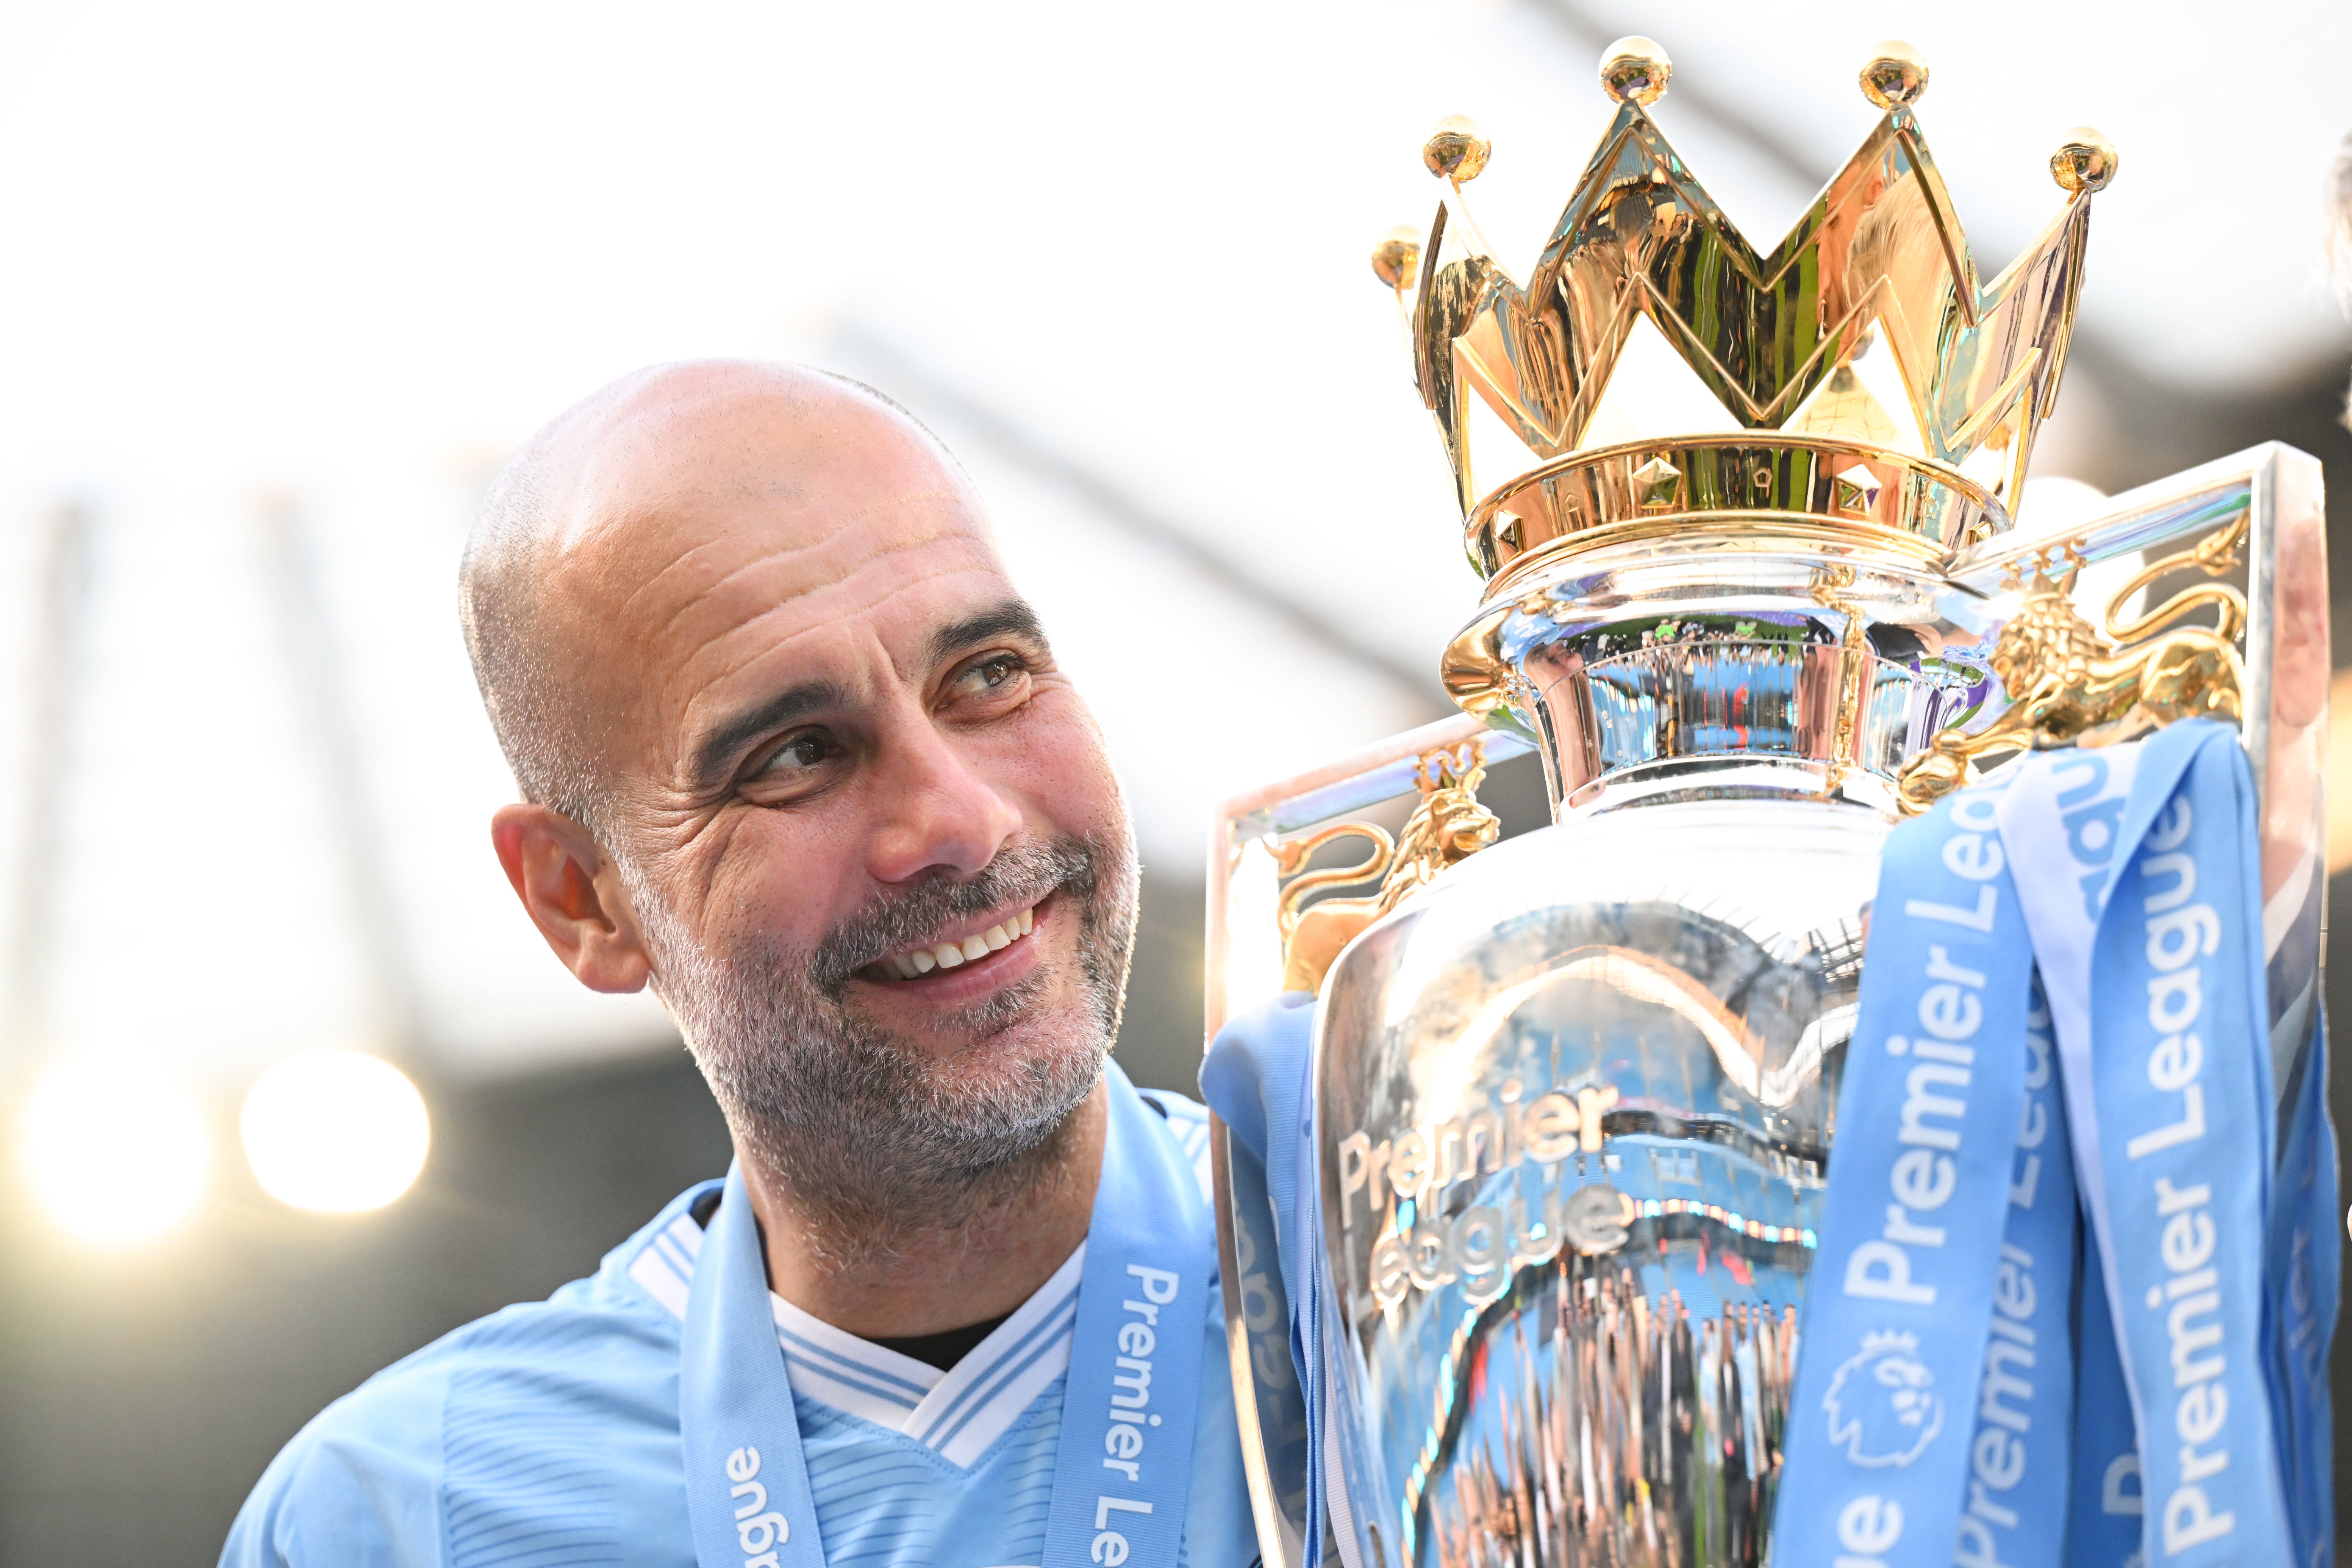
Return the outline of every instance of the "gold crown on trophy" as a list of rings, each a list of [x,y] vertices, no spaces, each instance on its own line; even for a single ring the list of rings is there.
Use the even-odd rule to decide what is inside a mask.
[[[2008,530],[2037,427],[2054,405],[2079,292],[2090,196],[2114,177],[2117,153],[2095,131],[2070,132],[2050,163],[2068,202],[2038,239],[1991,283],[1982,284],[1913,110],[1929,80],[1926,60],[1906,43],[1882,43],[1859,75],[1863,91],[1885,116],[1775,249],[1759,256],[1711,198],[1648,114],[1672,75],[1666,51],[1647,38],[1626,37],[1605,53],[1600,80],[1619,108],[1524,287],[1487,251],[1463,191],[1488,164],[1491,144],[1467,119],[1444,121],[1423,148],[1424,163],[1447,185],[1426,244],[1411,229],[1393,230],[1373,251],[1373,268],[1404,310],[1420,393],[1435,417],[1454,468],[1472,563],[1489,581],[1488,602],[1516,591],[1538,558],[1668,534],[1763,535],[1939,563],[1954,550]],[[1612,392],[1646,321],[1718,405],[1698,416],[1660,417]],[[1477,461],[1489,473],[1507,456],[1512,476],[1481,497],[1473,452],[1473,391],[1495,417],[1478,429]]]

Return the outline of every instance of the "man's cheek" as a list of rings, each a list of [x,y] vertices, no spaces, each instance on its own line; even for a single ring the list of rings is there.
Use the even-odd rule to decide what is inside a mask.
[[[1095,841],[1106,828],[1125,824],[1124,802],[1100,734],[1082,703],[1071,695],[1044,712],[1034,711],[1045,702],[1032,703],[1033,716],[1027,722],[1007,727],[994,760],[1003,784],[1042,811],[1051,827]]]
[[[715,858],[686,896],[698,898],[711,921],[728,929],[756,927],[773,935],[787,950],[804,951],[840,912],[831,907],[832,894],[850,885],[851,866],[839,851],[849,834],[841,825],[794,822],[783,812],[760,811],[731,837],[727,853]]]

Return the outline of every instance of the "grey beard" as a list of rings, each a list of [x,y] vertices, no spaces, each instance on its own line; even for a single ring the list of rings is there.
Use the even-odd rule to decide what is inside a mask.
[[[697,942],[656,889],[624,861],[622,868],[651,953],[657,992],[677,1022],[744,1153],[789,1191],[810,1224],[803,1241],[839,1262],[896,1251],[918,1235],[962,1227],[1044,1173],[1057,1150],[1056,1133],[1097,1082],[1119,1022],[1137,914],[1136,861],[1130,836],[1102,846],[1075,837],[1005,849],[977,875],[959,880],[940,873],[880,900],[835,928],[810,953],[788,953],[761,934],[719,952]],[[886,954],[916,946],[953,922],[1057,892],[1078,910],[1081,1007],[1052,1021],[1038,1014],[1053,976],[1037,970],[950,1021],[976,1042],[1027,1022],[1043,1032],[1025,1059],[982,1079],[856,1015],[844,1002],[849,977]]]

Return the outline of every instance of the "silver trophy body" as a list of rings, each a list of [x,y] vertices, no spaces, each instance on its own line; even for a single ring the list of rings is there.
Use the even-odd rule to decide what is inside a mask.
[[[1824,595],[1822,563],[1793,555],[1645,552],[1581,564],[1570,598],[1519,611],[1507,634],[1562,807],[1556,826],[1475,855],[1346,949],[1323,991],[1316,1088],[1341,1408],[1334,1436],[1369,1562],[1486,1568],[1522,1563],[1696,1564],[1756,1563],[1766,1534],[1823,1180],[1894,769],[1982,693],[1990,604],[1925,573],[1871,568]],[[1832,750],[1847,701],[1849,615],[1868,617],[1862,763],[1838,774]]]

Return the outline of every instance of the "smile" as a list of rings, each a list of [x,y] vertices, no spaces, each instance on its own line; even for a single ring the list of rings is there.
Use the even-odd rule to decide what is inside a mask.
[[[1035,905],[957,942],[943,942],[887,955],[857,972],[861,978],[892,981],[913,980],[939,970],[952,969],[1006,949],[1028,938],[1034,928]]]

